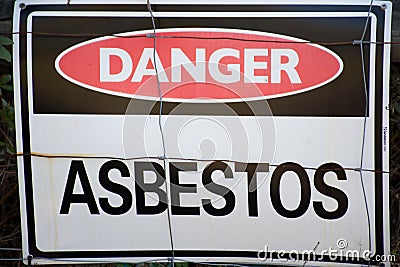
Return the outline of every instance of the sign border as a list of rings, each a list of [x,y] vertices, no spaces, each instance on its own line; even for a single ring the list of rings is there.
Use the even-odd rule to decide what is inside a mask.
[[[19,75],[14,75],[15,95],[15,103],[22,103],[22,107],[17,104],[15,109],[16,125],[17,151],[21,156],[17,159],[19,167],[18,171],[21,202],[21,214],[24,250],[24,258],[30,255],[40,258],[67,258],[72,259],[95,258],[101,257],[104,261],[108,258],[159,257],[171,257],[171,250],[152,251],[84,251],[42,252],[36,245],[33,193],[31,174],[31,160],[29,124],[29,115],[32,108],[29,104],[28,97],[28,84],[27,39],[27,34],[14,35],[14,73]],[[121,5],[129,2],[119,2],[120,6],[103,4],[99,5],[76,5],[68,6],[60,1],[32,1],[28,4],[22,1],[16,1],[14,15],[14,32],[28,33],[27,20],[32,12],[39,10],[75,10],[86,11],[96,9],[100,10],[117,9],[124,10],[132,8],[137,11],[146,11],[147,9],[143,2],[137,3],[140,5]],[[318,10],[323,14],[332,9],[342,12],[346,10],[356,10],[360,12],[367,12],[370,4],[353,3],[345,3],[331,2],[315,5],[296,4],[292,1],[281,1],[282,5],[273,6],[254,2],[244,5],[223,6],[205,1],[196,1],[196,6],[190,6],[185,8],[204,11],[218,7],[228,9],[242,8],[253,9],[247,12],[254,12],[260,8],[281,10],[285,8],[289,12],[298,11],[300,6],[306,10]],[[388,200],[388,174],[375,172],[375,203],[376,211],[375,215],[376,255],[388,255],[389,251]],[[388,112],[384,110],[388,104],[388,94],[375,89],[375,169],[388,171],[388,149],[386,137],[384,131],[388,132]],[[391,2],[375,2],[371,11],[377,18],[377,38],[379,42],[390,41],[390,25],[391,19],[386,13],[391,11]],[[174,252],[176,257],[209,257],[221,260],[227,257],[250,260],[256,258],[257,251],[178,251]],[[386,45],[376,47],[376,71],[375,85],[381,85],[377,88],[388,88],[390,47]],[[153,4],[157,9],[174,11],[175,5],[170,5],[181,1],[172,1],[167,5]],[[368,264],[365,260],[357,261],[333,261],[326,257],[323,262]],[[388,5],[385,11],[379,5],[383,3]],[[92,0],[83,4],[95,3]]]

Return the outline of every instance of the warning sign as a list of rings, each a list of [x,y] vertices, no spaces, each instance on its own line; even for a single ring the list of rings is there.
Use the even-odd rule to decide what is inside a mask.
[[[390,40],[391,2],[337,4],[330,1],[321,5],[283,1],[276,5],[251,1],[245,4],[223,1],[197,1],[184,5],[173,2],[154,2],[150,7],[144,2],[66,4],[58,1],[16,1],[14,27],[14,61],[18,163],[20,187],[24,256],[34,263],[51,264],[60,260],[78,262],[141,262],[147,260],[164,260],[261,264],[330,264],[378,265],[389,252],[388,215],[388,68],[390,47],[382,42]]]

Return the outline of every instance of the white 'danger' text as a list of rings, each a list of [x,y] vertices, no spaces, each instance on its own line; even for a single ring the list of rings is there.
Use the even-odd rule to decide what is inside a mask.
[[[205,56],[210,52],[203,48],[196,48],[195,53],[196,55],[194,63],[180,48],[170,48],[170,62],[163,62],[160,58],[159,53],[152,48],[144,48],[136,67],[128,51],[120,48],[99,48],[100,64],[99,63],[100,72],[100,82],[123,82],[130,78],[132,82],[142,82],[144,76],[151,76],[156,75],[156,70],[154,66],[157,66],[157,71],[160,82],[182,82],[182,68],[192,77],[194,82],[214,82],[226,84],[239,82],[250,83],[268,83],[277,84],[281,83],[283,73],[285,73],[292,84],[298,84],[303,83],[296,68],[299,63],[299,55],[294,49],[277,49],[259,48],[255,49],[245,48],[242,56],[240,50],[231,48],[222,48],[211,52],[208,58]],[[111,58],[114,57],[122,63],[119,71],[113,72],[111,66]],[[258,71],[264,71],[270,68],[270,77],[267,75],[256,75]],[[243,55],[243,76],[241,73],[241,67],[239,61]],[[170,75],[163,66],[171,65]],[[213,81],[207,81],[207,70]],[[222,61],[228,59],[231,63],[222,63]],[[260,57],[268,59],[261,60]]]

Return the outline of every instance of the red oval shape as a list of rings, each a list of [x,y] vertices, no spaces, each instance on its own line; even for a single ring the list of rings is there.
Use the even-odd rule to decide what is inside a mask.
[[[339,56],[326,48],[297,38],[269,33],[229,29],[212,29],[208,28],[190,29],[157,29],[156,50],[154,50],[153,30],[120,34],[118,37],[103,37],[84,42],[65,50],[56,59],[55,66],[60,75],[78,85],[101,92],[120,96],[155,100],[159,98],[155,66],[157,70],[164,101],[183,101],[208,102],[213,98],[224,102],[247,101],[280,97],[299,93],[314,89],[330,82],[340,75],[343,69],[343,63]]]

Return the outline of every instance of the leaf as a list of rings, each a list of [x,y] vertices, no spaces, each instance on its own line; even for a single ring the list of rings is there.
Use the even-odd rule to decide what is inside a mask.
[[[9,75],[5,75],[1,77],[0,78],[0,85],[4,85],[11,81],[12,76],[8,74]]]
[[[6,107],[8,106],[8,102],[3,98],[1,98],[2,104],[5,108]]]
[[[400,115],[400,105],[397,101],[395,104],[394,102],[394,107],[398,114],[399,113]]]
[[[11,62],[11,54],[5,47],[1,46],[0,47],[0,59],[3,59],[7,61],[7,62]]]
[[[6,148],[7,153],[12,154],[14,154],[16,151],[15,147],[12,145],[8,146]]]
[[[13,91],[13,86],[11,85],[0,85],[0,88],[4,89],[6,91]]]
[[[2,36],[0,36],[0,45],[12,45],[13,43],[13,41],[9,38]]]

